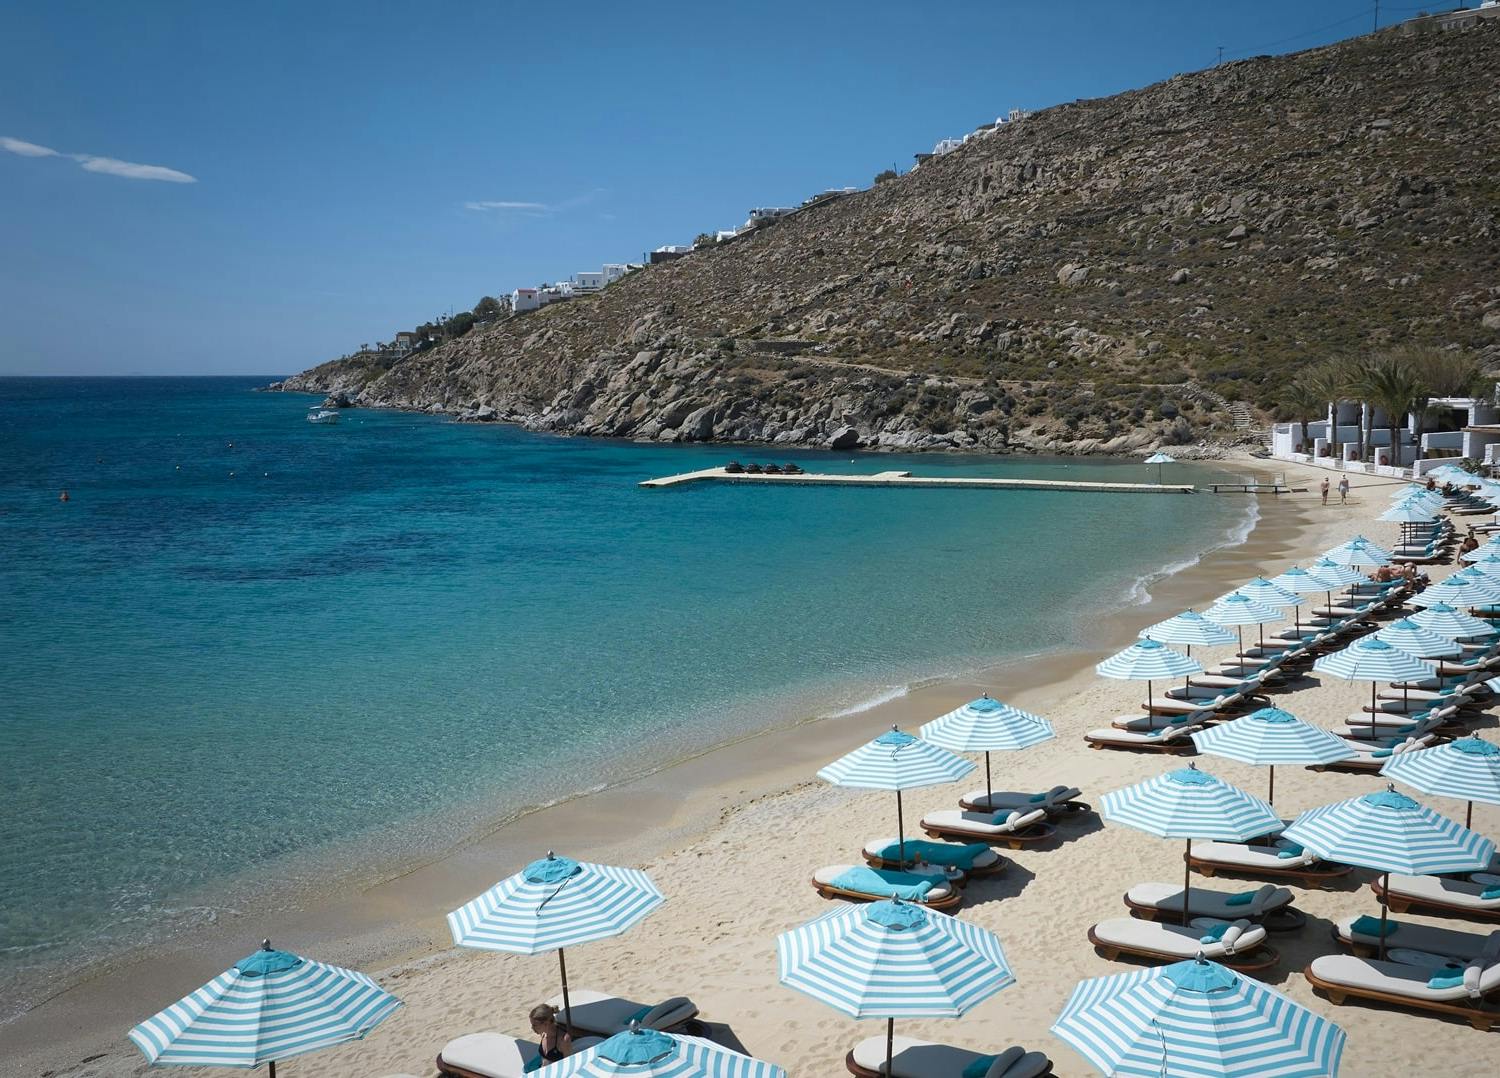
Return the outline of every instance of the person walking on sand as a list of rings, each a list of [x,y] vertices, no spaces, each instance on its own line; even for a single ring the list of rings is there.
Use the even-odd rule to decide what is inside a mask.
[[[1326,506],[1328,502],[1330,487],[1330,480],[1325,476],[1322,480],[1320,485],[1321,503]]]
[[[1340,496],[1340,503],[1345,505],[1350,488],[1350,484],[1347,476],[1341,476],[1340,480],[1337,486]]]

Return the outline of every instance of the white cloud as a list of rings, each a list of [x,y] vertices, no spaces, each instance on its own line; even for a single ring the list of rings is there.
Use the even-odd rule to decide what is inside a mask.
[[[196,177],[164,166],[139,164],[106,157],[82,154],[70,155],[84,170],[132,179],[149,180],[178,183],[197,183]]]
[[[487,200],[485,201],[469,201],[464,204],[466,209],[477,211],[545,211],[549,209],[545,203],[520,201]]]
[[[9,137],[0,136],[0,149],[20,156],[34,158],[55,157],[66,158],[77,163],[86,171],[131,179],[178,183],[197,183],[196,178],[184,172],[163,166],[134,163],[113,158],[81,153],[65,153],[40,145]]]
[[[8,137],[0,137],[0,148],[17,155],[28,157],[43,157],[60,156],[57,151],[50,148]]]

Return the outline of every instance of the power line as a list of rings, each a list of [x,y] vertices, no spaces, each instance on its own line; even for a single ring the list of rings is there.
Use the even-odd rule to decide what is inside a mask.
[[[1365,18],[1369,12],[1362,12],[1358,13],[1335,22],[1272,41],[1266,42],[1246,48],[1232,51],[1230,56],[1238,56],[1255,54],[1268,49],[1316,35]]]

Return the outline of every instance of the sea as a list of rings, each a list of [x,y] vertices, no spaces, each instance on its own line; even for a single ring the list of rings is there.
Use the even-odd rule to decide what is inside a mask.
[[[254,900],[394,872],[522,809],[602,787],[773,725],[864,708],[923,682],[1081,643],[1091,614],[1144,600],[1153,580],[1249,533],[1252,509],[1233,499],[1021,491],[691,485],[656,491],[638,482],[729,461],[793,461],[810,470],[1152,482],[1156,467],[1113,460],[878,454],[570,438],[394,411],[347,410],[335,426],[305,422],[313,397],[256,391],[266,378],[0,379],[0,1021],[109,956],[165,940]],[[1202,482],[1218,475],[1206,466],[1168,465],[1167,481]]]

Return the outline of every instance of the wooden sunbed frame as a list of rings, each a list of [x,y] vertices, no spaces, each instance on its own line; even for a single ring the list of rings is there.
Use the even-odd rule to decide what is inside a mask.
[[[1064,801],[1046,803],[1035,806],[1046,811],[1049,819],[1056,818],[1065,820],[1070,818],[1075,819],[1093,811],[1089,803],[1075,799],[1071,799]],[[963,811],[989,811],[961,797],[958,804]]]
[[[845,1065],[849,1073],[857,1078],[889,1078],[884,1072],[876,1072],[863,1067],[855,1062],[853,1049],[846,1054]],[[1037,1078],[1046,1078],[1055,1074],[1052,1060],[1048,1056],[1045,1069]]]
[[[1385,902],[1392,913],[1404,913],[1413,908],[1432,910],[1458,917],[1489,922],[1500,922],[1500,908],[1493,910],[1481,910],[1459,904],[1440,902],[1432,899],[1412,897],[1400,894],[1387,894],[1382,884],[1382,878],[1376,877],[1370,884],[1372,891]]]
[[[1241,915],[1246,919],[1261,924],[1270,932],[1285,932],[1299,930],[1306,922],[1306,915],[1291,903],[1277,910],[1258,917],[1246,913]],[[1181,911],[1165,909],[1133,902],[1127,892],[1123,897],[1123,901],[1133,914],[1144,919],[1157,921],[1175,919],[1181,921]],[[1189,917],[1194,915],[1189,909]],[[1197,916],[1209,916],[1204,913]]]
[[[924,823],[923,832],[930,837],[937,839],[947,839],[958,836],[975,843],[985,843],[992,847],[1001,846],[1013,850],[1052,839],[1056,833],[1056,828],[1045,821],[1034,823],[1023,831],[1000,834],[983,833],[956,828],[928,829]]]
[[[1280,954],[1266,944],[1262,943],[1249,952],[1216,956],[1213,961],[1240,972],[1251,973],[1273,968],[1280,960]],[[1096,934],[1096,925],[1091,925],[1087,932],[1087,937],[1098,953],[1107,960],[1116,961],[1121,953],[1167,962],[1179,962],[1184,960],[1181,954],[1177,954],[1124,945],[1104,940]]]
[[[969,878],[987,879],[1003,875],[1011,863],[1003,857],[999,857],[996,864],[983,869],[960,869],[961,875],[958,879],[948,881],[964,888]],[[873,867],[902,871],[902,866],[894,859],[872,857],[867,851],[861,850],[865,862]]]
[[[1174,754],[1193,753],[1197,752],[1195,744],[1190,737],[1170,740],[1164,740],[1133,742],[1104,740],[1096,741],[1086,739],[1089,748],[1094,750],[1113,749],[1118,750]]]
[[[849,890],[822,883],[815,878],[811,878],[810,882],[822,898],[830,900],[837,897],[866,902],[880,901],[884,896]],[[951,893],[948,898],[931,901],[921,899],[903,900],[932,909],[943,910],[955,908],[963,902],[963,896],[958,885],[955,883],[951,885]]]
[[[1474,1028],[1487,1033],[1500,1018],[1500,1013],[1489,1012],[1464,1004],[1422,1000],[1411,997],[1327,981],[1313,973],[1310,965],[1302,973],[1314,989],[1324,994],[1333,1004],[1342,1005],[1350,997],[1387,1003],[1404,1009],[1427,1011],[1463,1018]]]
[[[1238,865],[1196,857],[1189,854],[1189,865],[1203,876],[1213,878],[1218,872],[1234,876],[1247,876],[1253,879],[1264,877],[1293,879],[1308,887],[1323,888],[1331,881],[1339,879],[1352,873],[1354,867],[1321,861],[1299,868],[1276,866],[1255,867]]]

